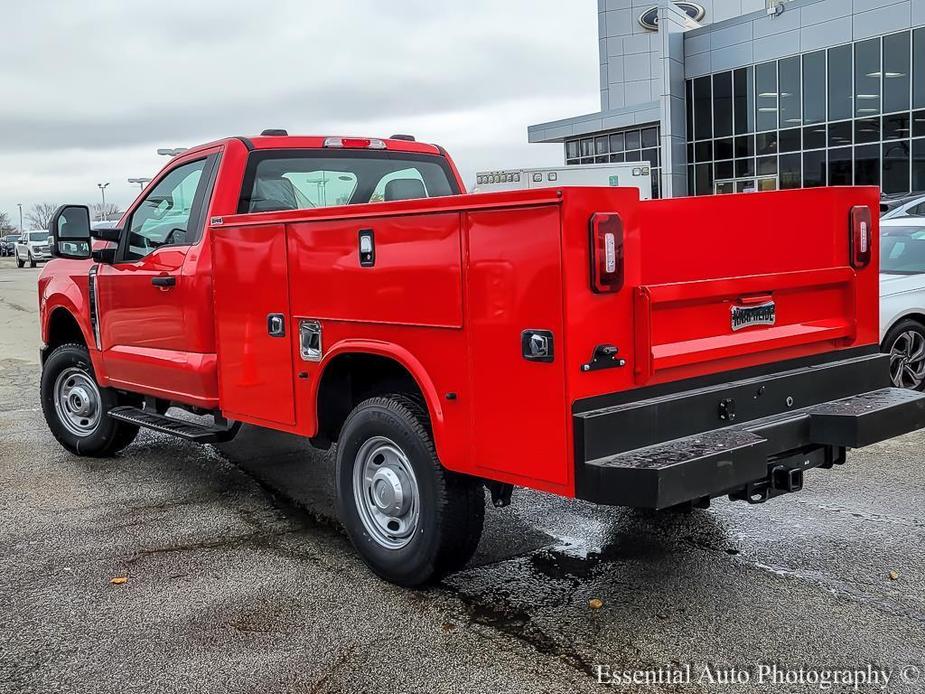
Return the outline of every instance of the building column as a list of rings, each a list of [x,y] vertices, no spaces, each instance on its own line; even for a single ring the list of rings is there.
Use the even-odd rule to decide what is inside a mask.
[[[661,78],[659,98],[660,108],[662,171],[661,176],[661,193],[663,198],[678,197],[688,195],[687,170],[685,82],[684,31],[701,26],[669,0],[659,0],[658,18],[661,47]]]

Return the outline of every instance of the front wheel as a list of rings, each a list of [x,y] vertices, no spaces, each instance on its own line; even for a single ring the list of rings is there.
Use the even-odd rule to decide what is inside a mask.
[[[465,565],[474,553],[481,535],[484,516],[484,489],[480,480],[446,470],[437,459],[425,407],[418,399],[403,395],[367,399],[356,407],[346,420],[338,443],[336,476],[338,513],[351,541],[367,565],[378,575],[388,581],[406,587],[420,586]]]
[[[132,442],[137,434],[139,428],[108,417],[109,410],[120,404],[118,394],[113,390],[100,387],[96,381],[88,351],[84,345],[66,344],[55,349],[48,357],[43,368],[41,379],[41,403],[44,416],[51,432],[61,445],[79,456],[106,457],[114,454]]]
[[[35,268],[36,266],[36,261],[34,257],[30,254],[29,256],[29,260],[30,268]]]

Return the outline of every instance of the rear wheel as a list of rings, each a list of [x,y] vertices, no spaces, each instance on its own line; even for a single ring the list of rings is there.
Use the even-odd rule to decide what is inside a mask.
[[[386,580],[407,587],[420,586],[465,565],[474,553],[481,535],[484,516],[484,490],[480,480],[451,472],[443,468],[436,456],[426,411],[419,399],[403,395],[367,399],[356,407],[346,420],[339,440],[337,456],[337,501],[340,518],[360,556],[374,572]]]
[[[44,416],[51,432],[62,445],[73,453],[84,456],[105,457],[114,454],[131,443],[137,434],[139,428],[108,417],[108,411],[121,403],[117,392],[97,385],[87,347],[76,344],[66,344],[55,349],[48,357],[43,368],[41,379],[41,403]]]
[[[925,390],[925,326],[914,320],[907,319],[901,321],[890,330],[884,340],[882,350],[890,355],[890,375],[894,386],[921,391]]]
[[[19,256],[17,252],[16,257],[17,267],[20,268],[20,269],[24,267],[25,263]]]

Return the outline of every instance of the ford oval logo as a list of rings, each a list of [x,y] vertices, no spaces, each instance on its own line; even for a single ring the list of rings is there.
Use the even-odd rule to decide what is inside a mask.
[[[705,15],[705,8],[697,3],[691,2],[675,2],[676,6],[682,10],[695,21],[699,21],[703,19]],[[644,12],[639,18],[640,25],[649,30],[654,31],[658,31],[658,7],[652,7]]]

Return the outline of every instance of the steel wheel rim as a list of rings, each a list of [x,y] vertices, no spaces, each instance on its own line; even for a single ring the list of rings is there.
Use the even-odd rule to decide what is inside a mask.
[[[59,420],[69,432],[79,437],[90,436],[100,425],[102,406],[100,392],[92,377],[80,368],[72,367],[62,371],[56,378],[54,386],[54,404]]]
[[[420,515],[420,494],[414,471],[404,451],[387,437],[377,436],[367,440],[359,449],[353,466],[353,494],[358,514],[365,530],[375,542],[386,549],[395,550],[403,548],[412,540],[417,529]]]
[[[890,349],[890,373],[893,384],[898,387],[916,389],[920,387],[925,380],[925,335],[915,330],[907,330],[898,335]]]

